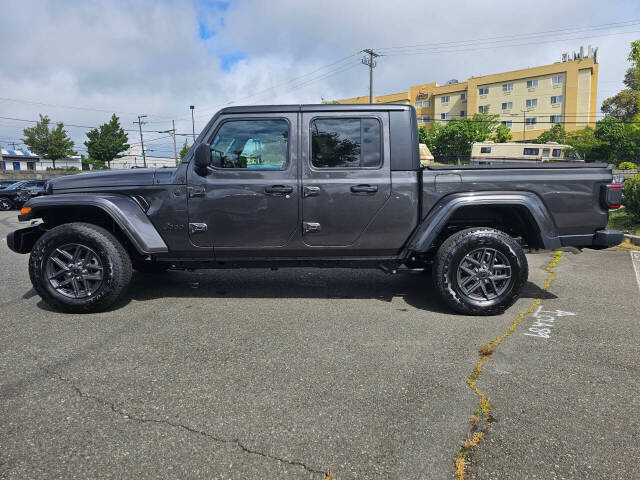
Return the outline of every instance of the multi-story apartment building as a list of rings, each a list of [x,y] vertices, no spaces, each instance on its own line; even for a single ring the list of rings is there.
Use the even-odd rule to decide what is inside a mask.
[[[430,126],[433,121],[443,122],[471,116],[476,113],[497,114],[501,122],[511,128],[513,139],[518,141],[535,139],[544,131],[550,128],[556,123],[560,123],[569,131],[595,125],[597,106],[597,78],[598,72],[597,51],[593,52],[590,47],[586,55],[576,54],[572,60],[565,54],[562,61],[548,65],[470,78],[463,82],[451,81],[444,85],[433,82],[411,86],[408,91],[374,97],[374,103],[394,103],[413,104],[416,108],[419,125]],[[339,100],[340,103],[368,103],[368,96]]]

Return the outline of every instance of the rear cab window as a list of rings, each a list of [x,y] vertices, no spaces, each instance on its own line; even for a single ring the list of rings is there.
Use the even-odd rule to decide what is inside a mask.
[[[314,168],[350,169],[373,168],[380,168],[382,164],[382,128],[379,119],[370,118],[319,118],[312,120],[310,125],[311,133],[311,163]]]

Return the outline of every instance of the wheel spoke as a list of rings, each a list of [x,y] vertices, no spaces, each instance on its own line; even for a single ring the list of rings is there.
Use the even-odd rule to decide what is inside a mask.
[[[69,261],[73,260],[73,256],[68,252],[59,248],[56,248],[56,252],[64,257],[66,257],[68,261]]]
[[[462,265],[459,267],[466,273],[472,276],[475,276],[476,274],[476,272]]]
[[[469,261],[475,265],[477,266],[481,266],[481,263],[477,260],[471,256],[469,255],[468,255],[463,258],[468,261]]]
[[[102,280],[102,276],[99,274],[86,274],[82,276],[87,280],[95,281],[99,281]]]
[[[474,275],[467,277],[461,284],[460,286],[464,288],[469,282],[476,279],[475,275]]]
[[[76,298],[79,298],[80,294],[80,290],[79,287],[78,282],[74,276],[72,279],[72,285],[74,294]]]
[[[489,279],[493,281],[496,280],[505,280],[510,278],[510,275],[494,275],[489,277]]]
[[[68,271],[69,269],[67,265],[61,260],[57,257],[50,257],[50,260],[54,263],[64,271]]]
[[[489,300],[489,293],[488,293],[484,282],[480,282],[481,284],[481,288],[484,295],[487,300]]]
[[[52,275],[48,277],[48,280],[52,280],[55,279],[61,275],[67,273],[65,270],[59,270]]]
[[[470,294],[476,290],[481,284],[482,283],[481,281],[477,281],[472,287],[467,290],[467,293]]]
[[[58,288],[69,285],[72,282],[73,278],[74,277],[70,277],[58,283]]]
[[[101,266],[91,263],[87,263],[85,266],[86,269],[90,269],[100,271],[104,270],[103,269]]]

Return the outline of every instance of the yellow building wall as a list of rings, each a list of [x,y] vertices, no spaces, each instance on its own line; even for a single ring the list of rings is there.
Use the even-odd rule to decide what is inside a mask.
[[[489,113],[499,115],[500,121],[511,121],[513,140],[533,140],[552,126],[550,119],[551,115],[562,115],[565,129],[569,131],[580,129],[587,125],[595,126],[597,107],[597,87],[598,65],[592,57],[564,62],[558,62],[548,65],[477,77],[471,77],[467,81],[449,85],[442,85],[432,82],[411,86],[408,91],[374,97],[374,103],[399,103],[415,105],[417,101],[430,100],[430,106],[416,108],[419,125],[429,127],[433,121],[440,121],[441,113],[449,113],[451,119],[460,118],[460,112],[464,110],[467,116],[472,116],[477,113],[479,105],[489,105]],[[339,103],[368,103],[368,95],[339,101]],[[522,110],[528,110],[525,114],[527,118],[536,117],[537,121],[536,125],[525,126]],[[564,83],[554,86],[551,79],[558,74],[564,75]],[[538,88],[529,89],[525,86],[528,79],[538,79]],[[529,97],[538,99],[537,107],[527,108],[526,101]],[[509,92],[502,92],[502,83],[513,83],[513,90]],[[489,94],[479,96],[478,87],[489,87]],[[562,96],[562,102],[558,104],[551,104],[551,96]],[[512,102],[512,109],[502,111],[502,102]],[[450,102],[443,104],[440,99],[444,95],[450,95]],[[460,94],[466,92],[466,102],[460,99]],[[431,122],[420,122],[423,117],[429,117]]]

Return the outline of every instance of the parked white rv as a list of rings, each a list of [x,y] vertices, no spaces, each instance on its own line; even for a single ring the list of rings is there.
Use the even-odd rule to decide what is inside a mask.
[[[511,163],[518,162],[528,163],[533,162],[584,162],[584,160],[579,158],[569,145],[559,144],[556,142],[549,142],[544,144],[532,143],[518,143],[514,142],[502,143],[495,143],[491,141],[473,143],[471,157],[471,163],[478,164],[485,164],[507,162]]]

